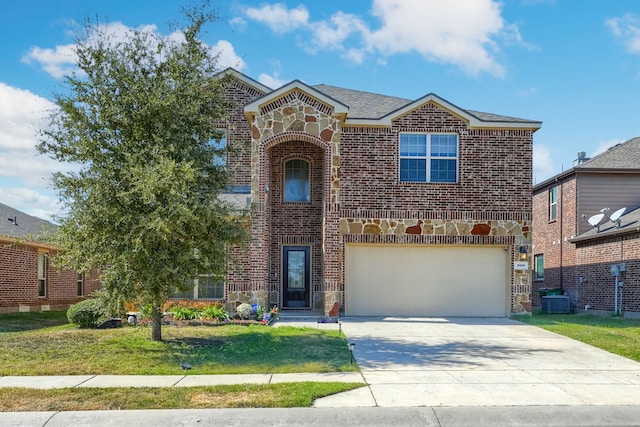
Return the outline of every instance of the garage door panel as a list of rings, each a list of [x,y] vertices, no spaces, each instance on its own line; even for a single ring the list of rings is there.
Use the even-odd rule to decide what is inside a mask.
[[[502,246],[419,246],[397,245],[346,245],[346,312],[350,315],[478,316],[504,316],[507,312],[507,254]]]

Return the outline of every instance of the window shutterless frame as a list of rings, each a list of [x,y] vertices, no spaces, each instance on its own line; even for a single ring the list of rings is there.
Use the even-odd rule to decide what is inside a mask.
[[[37,267],[38,281],[38,297],[42,298],[47,297],[47,276],[48,258],[48,254],[41,251],[38,255],[38,263]]]
[[[555,221],[557,218],[558,196],[558,188],[559,187],[555,186],[549,189],[549,221]]]
[[[284,166],[284,192],[283,197],[285,202],[310,202],[310,175],[311,169],[310,162],[303,159],[296,158],[285,161]]]
[[[403,132],[399,135],[399,180],[403,183],[458,183],[459,158],[459,139],[457,134],[449,133],[431,133]]]
[[[534,266],[533,270],[534,274],[534,279],[535,281],[539,281],[544,280],[544,255],[542,254],[537,254],[535,255],[534,256]]]

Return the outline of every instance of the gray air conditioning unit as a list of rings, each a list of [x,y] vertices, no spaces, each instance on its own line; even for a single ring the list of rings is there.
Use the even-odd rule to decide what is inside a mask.
[[[564,295],[551,295],[547,296],[542,296],[541,301],[542,313],[557,314],[563,314],[570,313],[570,304],[569,297]]]

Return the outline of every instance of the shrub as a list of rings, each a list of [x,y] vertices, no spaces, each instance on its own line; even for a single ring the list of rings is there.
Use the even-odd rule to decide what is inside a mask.
[[[256,315],[253,312],[251,304],[243,303],[238,306],[237,305],[236,311],[238,315],[241,319],[249,319]]]
[[[67,312],[67,318],[70,323],[78,324],[81,328],[95,328],[97,327],[108,318],[108,316],[101,303],[98,299],[87,299],[72,305]]]
[[[213,304],[208,306],[203,309],[201,315],[202,319],[209,320],[215,320],[221,322],[229,319],[229,314],[226,308],[217,304]]]
[[[199,319],[202,311],[198,309],[192,307],[174,306],[170,310],[173,314],[174,319],[179,320],[192,320]]]

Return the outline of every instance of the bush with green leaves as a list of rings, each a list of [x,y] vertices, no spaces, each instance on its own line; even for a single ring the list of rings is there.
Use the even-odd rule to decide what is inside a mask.
[[[70,322],[78,325],[83,328],[96,328],[109,317],[100,300],[92,298],[78,302],[70,307],[67,312],[67,318]]]
[[[230,316],[226,308],[223,306],[217,304],[213,304],[204,308],[201,313],[201,318],[204,320],[215,320],[221,322],[228,320]]]
[[[173,317],[177,320],[195,320],[201,318],[201,310],[192,307],[188,307],[182,306],[177,305],[177,306],[172,307],[169,311],[173,313]]]

